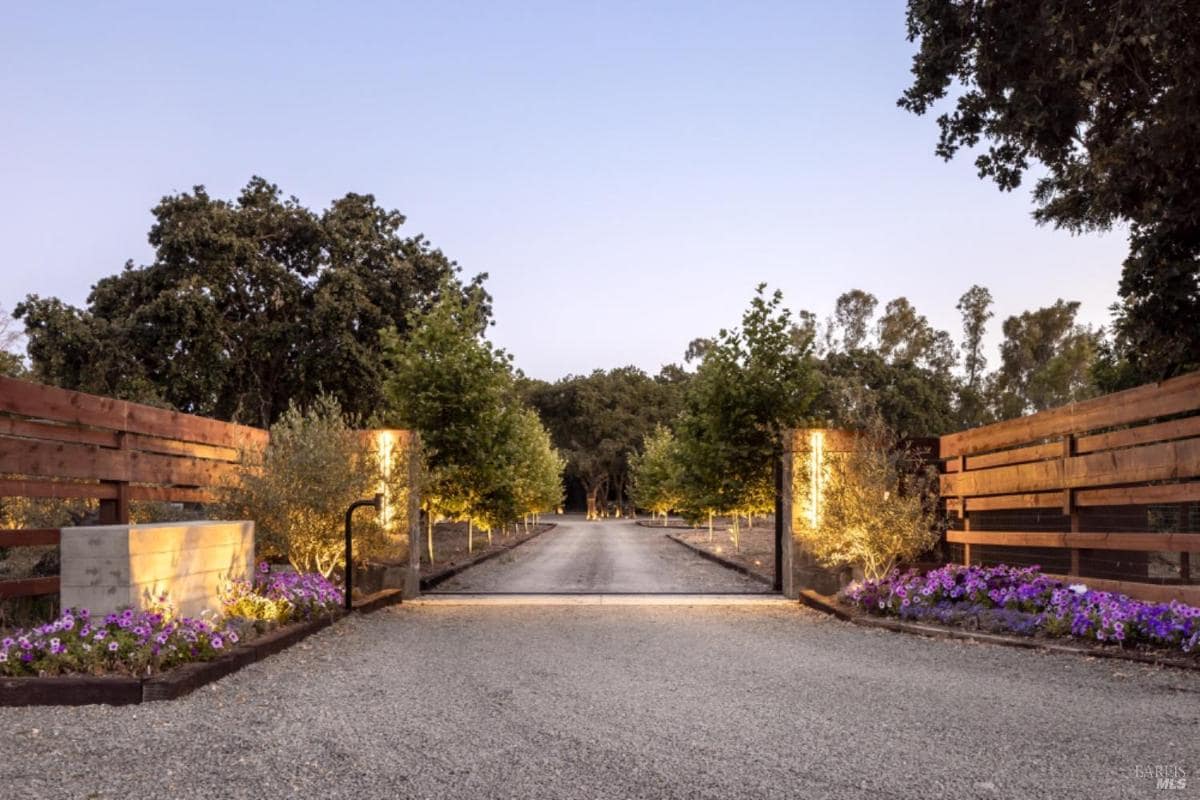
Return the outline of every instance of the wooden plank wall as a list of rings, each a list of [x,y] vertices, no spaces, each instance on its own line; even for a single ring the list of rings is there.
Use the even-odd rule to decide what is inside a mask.
[[[1070,575],[1080,575],[1080,551],[1109,550],[1180,553],[1180,584],[1192,583],[1189,553],[1200,552],[1200,533],[1109,530],[1088,531],[1080,524],[1088,507],[1140,506],[1200,502],[1200,372],[1011,420],[940,437],[941,491],[949,514],[961,520],[961,530],[949,530],[946,541],[963,545],[965,562],[971,562],[972,547],[1059,548],[1069,553]],[[1036,509],[1062,511],[1065,532],[990,530],[980,523],[980,513]]]
[[[0,497],[98,499],[100,524],[128,524],[131,501],[208,502],[214,499],[214,490],[234,472],[244,449],[266,446],[268,431],[144,405],[0,377]],[[0,547],[57,544],[58,530],[0,530]],[[0,583],[0,598],[57,592],[57,577]]]

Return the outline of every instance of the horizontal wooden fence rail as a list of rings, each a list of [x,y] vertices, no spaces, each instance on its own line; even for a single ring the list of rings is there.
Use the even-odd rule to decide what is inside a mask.
[[[131,501],[201,503],[215,500],[215,490],[233,475],[245,449],[264,447],[269,439],[267,431],[140,404],[0,377],[0,497],[48,498],[98,501],[98,521],[103,524],[128,524]],[[56,594],[59,588],[57,576],[0,581],[0,598]],[[58,545],[58,529],[0,530],[1,548]]]
[[[947,542],[963,546],[964,561],[971,562],[974,548],[1049,548],[1069,552],[1068,575],[1081,575],[1081,553],[1120,551],[1179,554],[1177,584],[1192,584],[1190,553],[1200,552],[1200,530],[1166,530],[1148,521],[1158,509],[1173,508],[1174,527],[1194,527],[1200,501],[1200,372],[1026,416],[940,437],[942,465],[941,492],[952,520],[961,520],[961,528],[947,532]],[[1041,526],[1054,527],[1054,513],[1059,512],[1062,530],[1021,529],[1021,520],[1036,519]],[[1132,581],[1118,581],[1124,587],[1156,579],[1145,570]],[[1121,527],[1128,520],[1145,521],[1145,530]],[[1163,597],[1162,587],[1149,593]]]

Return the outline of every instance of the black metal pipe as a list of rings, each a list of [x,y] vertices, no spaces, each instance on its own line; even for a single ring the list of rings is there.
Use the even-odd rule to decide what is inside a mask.
[[[373,507],[377,513],[382,511],[383,493],[376,493],[373,499],[356,501],[350,504],[345,513],[345,558],[344,581],[344,607],[347,612],[352,611],[352,574],[353,570],[352,553],[352,515],[355,509],[362,507]]]
[[[774,503],[774,517],[775,521],[774,542],[774,572],[772,584],[774,591],[783,591],[783,550],[784,544],[783,493],[785,488],[783,484],[783,470],[782,455],[777,453],[773,460],[773,473],[775,494]]]

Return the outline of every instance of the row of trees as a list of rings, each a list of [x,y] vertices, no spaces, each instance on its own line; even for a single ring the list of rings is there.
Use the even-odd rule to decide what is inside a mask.
[[[421,498],[428,525],[428,557],[434,561],[433,520],[438,517],[468,522],[469,548],[475,526],[489,533],[514,521],[557,508],[561,504],[563,463],[537,413],[521,401],[509,355],[494,347],[473,324],[481,315],[480,298],[446,291],[429,311],[412,321],[406,336],[394,328],[383,330],[382,339],[387,371],[383,389],[388,425],[415,430],[421,435],[425,469]]]
[[[696,521],[731,514],[736,545],[738,516],[770,512],[774,495],[771,467],[788,427],[833,426],[876,432],[873,441],[935,435],[1049,408],[1115,388],[1127,375],[1104,332],[1075,322],[1079,303],[1061,301],[1005,319],[998,369],[988,372],[984,346],[993,300],[985,287],[973,286],[957,302],[963,321],[961,340],[935,328],[903,297],[889,301],[880,312],[877,298],[858,289],[839,296],[832,314],[822,322],[811,311],[793,315],[782,305],[782,296],[760,287],[737,329],[720,331],[716,337],[692,341],[686,359],[699,362],[694,373],[684,373],[676,383],[679,398],[656,414],[645,414],[645,423],[656,425],[628,455],[636,504],[659,514],[675,510]],[[863,474],[904,480],[894,454],[875,461],[860,453],[853,459]]]
[[[719,331],[715,338],[694,343],[689,354],[701,361],[684,388],[681,409],[669,426],[659,424],[644,440],[641,452],[632,456],[634,499],[641,506],[663,515],[675,509],[694,520],[707,520],[710,526],[715,515],[731,514],[736,548],[738,541],[738,517],[773,511],[775,493],[772,466],[781,449],[784,431],[803,423],[819,394],[820,379],[813,352],[813,337],[784,305],[781,292],[768,293],[764,285],[760,285],[738,328]]]
[[[826,318],[806,310],[793,315],[782,304],[782,296],[759,289],[738,329],[692,341],[684,358],[685,366],[669,365],[653,377],[631,366],[552,382],[521,381],[526,400],[538,410],[567,461],[568,479],[583,492],[590,514],[601,513],[608,503],[619,509],[630,500],[649,510],[677,509],[701,519],[712,513],[762,514],[771,510],[770,462],[779,430],[799,423],[858,428],[876,417],[898,437],[931,436],[1014,417],[1121,388],[1130,374],[1105,331],[1077,323],[1078,303],[1063,301],[1008,317],[1002,324],[999,364],[990,371],[985,344],[994,313],[992,296],[985,287],[973,286],[957,301],[963,327],[958,338],[933,326],[904,296],[881,305],[873,294],[855,289],[841,295]]]
[[[585,376],[568,376],[553,383],[525,378],[518,383],[524,401],[536,410],[549,431],[556,446],[566,459],[567,473],[572,483],[583,495],[589,519],[605,514],[610,499],[619,514],[630,498],[631,469],[630,458],[640,449],[642,440],[658,425],[672,420],[681,409],[683,391],[688,375],[680,367],[669,366],[653,377],[634,367],[595,371]]]

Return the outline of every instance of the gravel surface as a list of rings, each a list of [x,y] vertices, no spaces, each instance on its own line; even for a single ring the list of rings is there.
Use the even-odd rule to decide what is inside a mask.
[[[556,528],[503,555],[467,570],[438,585],[436,592],[609,592],[622,593],[687,592],[770,592],[770,587],[706,559],[667,538],[664,531],[644,527],[628,520],[587,521],[580,514],[560,517]]]
[[[1200,772],[1200,677],[1193,673],[863,630],[802,609],[774,607],[410,606],[350,619],[180,701],[121,708],[0,708],[0,796],[18,798],[554,798],[993,798],[1195,796]],[[1153,764],[1187,769],[1188,790],[1163,793],[1134,770]]]

